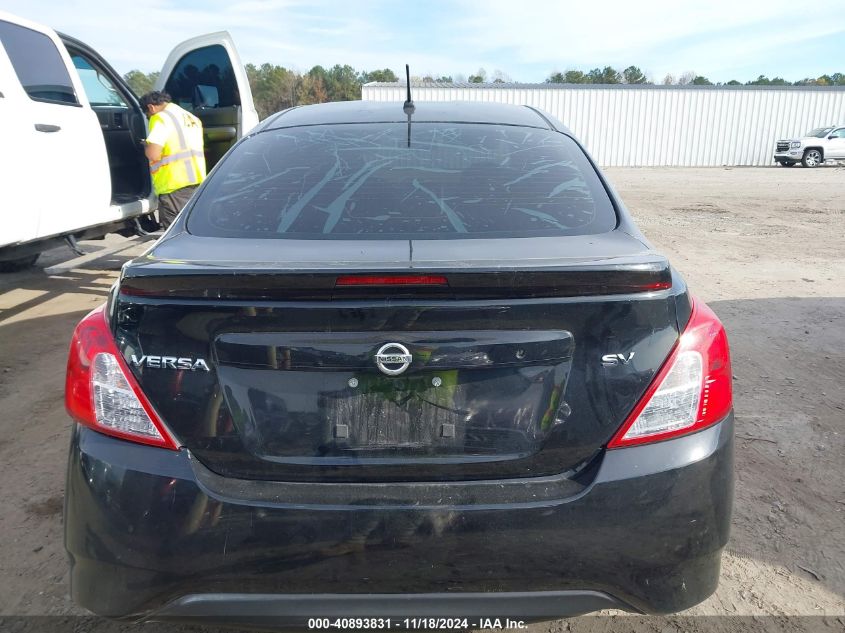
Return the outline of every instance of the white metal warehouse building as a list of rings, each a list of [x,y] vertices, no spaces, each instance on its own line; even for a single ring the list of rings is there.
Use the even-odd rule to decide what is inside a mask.
[[[779,139],[799,137],[812,128],[845,123],[845,87],[793,86],[698,86],[543,84],[462,84],[412,83],[413,101],[489,101],[533,106],[554,115],[574,132],[601,166],[673,166],[772,165],[775,142]],[[362,100],[404,102],[406,86],[401,83],[369,83],[362,86]]]

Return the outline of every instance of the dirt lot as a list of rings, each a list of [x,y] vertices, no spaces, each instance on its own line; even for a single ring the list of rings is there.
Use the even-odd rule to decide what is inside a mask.
[[[744,618],[643,619],[624,617],[604,617],[534,625],[535,631],[682,630],[845,630],[845,194],[845,169],[758,169],[611,169],[606,171],[648,237],[672,258],[698,296],[708,302],[726,323],[733,350],[737,422],[736,500],[732,538],[724,558],[721,584],[716,594],[687,615],[757,616]],[[101,301],[125,257],[138,249],[53,279],[39,271],[0,276],[0,459],[5,469],[0,484],[0,629],[23,630],[135,631],[137,627],[70,618],[32,619],[2,616],[71,616],[80,612],[69,602],[61,522],[65,457],[70,422],[63,411],[62,394],[67,343],[76,320]],[[68,257],[68,252],[58,248],[42,257],[42,266]],[[825,620],[786,616],[829,616]]]

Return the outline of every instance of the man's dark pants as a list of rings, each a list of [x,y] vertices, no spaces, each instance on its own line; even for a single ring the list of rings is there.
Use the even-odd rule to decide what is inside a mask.
[[[198,185],[192,185],[164,194],[159,195],[159,221],[164,229],[168,228],[175,219],[178,214],[184,207],[191,198]]]

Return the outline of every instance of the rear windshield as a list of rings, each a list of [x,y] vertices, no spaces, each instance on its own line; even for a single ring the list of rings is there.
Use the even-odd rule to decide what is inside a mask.
[[[546,130],[509,126],[472,124],[413,123],[386,123],[374,124],[326,125],[269,130],[239,144],[214,171],[189,214],[187,230],[199,236],[310,239],[431,239],[554,236],[602,233],[616,226],[616,213],[595,171],[578,145],[566,135]]]

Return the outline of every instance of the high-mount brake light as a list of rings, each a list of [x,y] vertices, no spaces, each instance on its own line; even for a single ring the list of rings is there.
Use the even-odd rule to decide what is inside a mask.
[[[711,309],[702,302],[694,301],[692,315],[676,346],[640,400],[607,447],[616,448],[659,441],[701,430],[724,419],[732,408],[732,378],[727,337],[723,326]]]
[[[66,378],[65,401],[67,411],[77,422],[105,434],[140,443],[176,450],[177,446],[129,370],[119,351],[106,321],[104,307],[101,306],[90,313],[77,325],[70,346]]]
[[[448,282],[447,277],[440,275],[343,275],[336,278],[336,286],[424,286],[429,286],[433,285],[442,286],[447,286]]]

